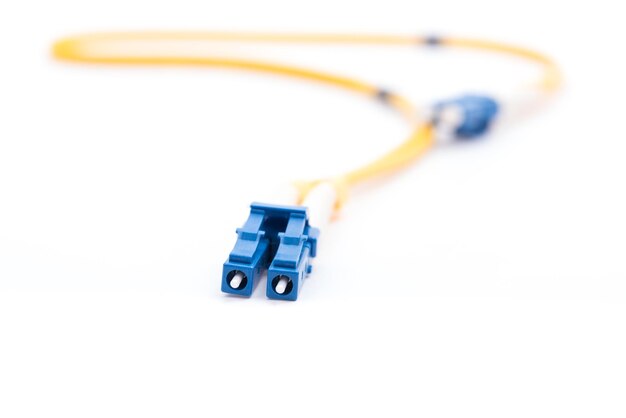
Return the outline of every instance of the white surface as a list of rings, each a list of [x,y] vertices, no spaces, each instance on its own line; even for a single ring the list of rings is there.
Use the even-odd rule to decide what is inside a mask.
[[[624,194],[626,140],[623,127],[624,63],[620,58],[625,31],[618,1],[598,1],[589,6],[541,1],[339,2],[237,1],[69,1],[3,2],[0,10],[0,417],[193,416],[357,416],[524,417],[585,416],[623,417],[626,412],[625,309],[626,289]],[[54,38],[81,30],[163,28],[411,32],[429,31],[496,38],[536,47],[556,56],[566,72],[567,88],[545,111],[480,143],[438,149],[404,174],[355,193],[338,222],[325,232],[313,273],[295,304],[267,301],[261,285],[250,301],[226,297],[219,293],[221,267],[259,187],[329,173],[363,162],[403,139],[407,129],[395,116],[359,98],[314,85],[223,71],[79,67],[50,62],[46,50]],[[425,100],[465,91],[510,85],[533,72],[517,63],[468,54],[421,53],[407,50],[301,48],[266,52],[283,60],[356,75]]]
[[[328,182],[322,182],[313,188],[307,195],[302,204],[307,207],[308,211],[310,224],[321,230],[328,230],[329,225],[336,211],[337,199],[338,199],[336,187]]]

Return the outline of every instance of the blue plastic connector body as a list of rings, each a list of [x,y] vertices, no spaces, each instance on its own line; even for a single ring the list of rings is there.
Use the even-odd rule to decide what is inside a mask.
[[[306,207],[298,206],[286,206],[257,203],[252,203],[249,217],[243,226],[237,229],[238,239],[223,268],[221,291],[227,293],[247,297],[251,295],[263,272],[267,269],[267,283],[266,296],[271,299],[296,300],[304,278],[312,271],[311,261],[316,255],[319,230],[310,226]]]
[[[454,130],[455,137],[462,140],[476,138],[484,134],[488,129],[492,121],[498,113],[500,106],[496,100],[487,96],[469,94],[456,98],[440,102],[435,105],[434,125],[440,124],[440,115],[442,111],[451,106],[457,108],[461,113],[461,118]]]

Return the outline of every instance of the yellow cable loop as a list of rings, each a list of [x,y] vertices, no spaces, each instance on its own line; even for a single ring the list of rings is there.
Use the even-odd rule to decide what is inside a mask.
[[[285,43],[318,43],[409,46],[422,45],[432,42],[430,38],[398,35],[307,34],[237,33],[203,32],[118,32],[86,35],[64,38],[53,45],[53,54],[57,59],[79,62],[124,65],[193,66],[230,68],[271,73],[315,81],[353,91],[371,98],[380,98],[381,90],[378,86],[351,78],[299,67],[261,61],[217,56],[207,56],[181,55],[162,53],[147,54],[143,52],[123,53],[124,48],[137,43],[152,44],[175,42],[262,42]],[[406,118],[414,129],[406,141],[371,163],[331,179],[308,181],[298,183],[301,201],[315,185],[322,181],[330,181],[336,186],[338,194],[337,209],[345,202],[349,188],[374,177],[400,170],[420,157],[433,144],[433,127],[428,123],[419,122],[415,108],[408,99],[394,93],[385,93],[384,101]],[[517,56],[540,64],[544,69],[542,77],[536,86],[547,93],[557,89],[561,79],[559,69],[551,59],[534,51],[514,46],[494,42],[459,38],[437,38],[435,45],[484,50]]]

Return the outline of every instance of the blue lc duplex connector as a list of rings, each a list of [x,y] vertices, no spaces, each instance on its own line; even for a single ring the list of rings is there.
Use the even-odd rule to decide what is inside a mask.
[[[250,297],[262,273],[267,269],[267,283],[266,294],[269,299],[296,300],[304,278],[312,271],[311,259],[315,257],[319,230],[310,226],[307,208],[300,206],[287,206],[257,203],[252,203],[249,217],[243,226],[237,229],[237,242],[224,265],[223,270],[221,290],[226,293],[242,296]]]

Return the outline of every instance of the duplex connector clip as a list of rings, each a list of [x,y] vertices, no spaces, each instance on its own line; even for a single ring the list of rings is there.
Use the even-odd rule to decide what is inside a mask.
[[[315,257],[319,230],[309,225],[307,208],[300,206],[288,206],[252,203],[249,217],[243,226],[237,230],[238,238],[235,246],[224,265],[221,290],[226,293],[250,297],[263,272],[267,269],[267,281],[266,296],[271,299],[296,300],[304,277],[311,272],[311,258]]]

